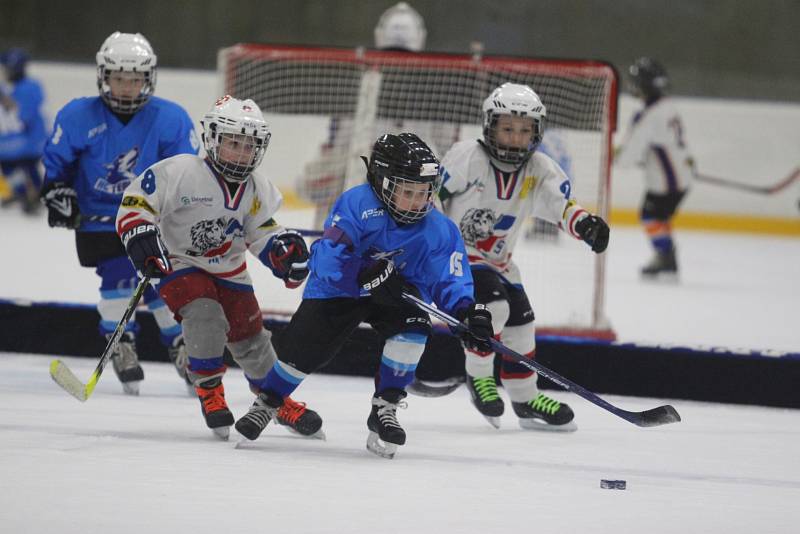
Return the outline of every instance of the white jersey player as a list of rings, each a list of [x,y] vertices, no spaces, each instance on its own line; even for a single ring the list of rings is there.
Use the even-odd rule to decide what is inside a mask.
[[[242,368],[251,388],[257,391],[276,359],[269,333],[263,328],[262,317],[247,270],[245,254],[248,249],[290,288],[297,288],[307,276],[308,251],[302,236],[296,232],[283,229],[273,219],[282,202],[281,194],[269,181],[254,172],[261,162],[272,135],[258,107],[251,99],[243,101],[226,96],[217,101],[202,121],[206,158],[190,155],[177,155],[150,166],[125,191],[116,221],[116,229],[132,262],[138,271],[160,279],[159,294],[182,324],[188,355],[188,375],[195,387],[207,426],[226,439],[234,419],[225,401],[222,379],[226,369],[222,356],[226,345],[234,359]],[[305,435],[315,434],[321,428],[321,418],[303,405],[291,401],[283,405],[278,421]]]
[[[645,56],[636,61],[629,69],[631,84],[636,95],[644,101],[645,107],[635,115],[631,126],[615,161],[620,166],[641,165],[645,172],[645,196],[641,212],[641,221],[655,251],[654,258],[640,271],[645,278],[675,277],[678,271],[671,229],[671,220],[693,180],[694,174],[693,162],[685,142],[683,125],[674,103],[665,94],[668,84],[667,73],[659,63]]]
[[[535,92],[528,86],[506,83],[493,91],[483,104],[484,124],[482,141],[463,141],[453,146],[442,161],[444,181],[441,194],[444,212],[460,227],[474,278],[476,302],[486,304],[491,313],[494,331],[499,334],[502,342],[514,350],[531,358],[535,355],[534,313],[523,287],[519,269],[512,259],[513,251],[526,219],[531,216],[552,222],[574,237],[586,241],[597,254],[606,250],[610,229],[602,219],[586,211],[571,196],[571,182],[559,165],[547,155],[536,151],[544,133],[545,107]],[[504,358],[501,363],[500,376],[523,428],[574,430],[573,413],[568,406],[539,393],[535,374],[520,364]],[[497,428],[504,409],[494,377],[494,354],[466,349],[467,382],[475,407]]]

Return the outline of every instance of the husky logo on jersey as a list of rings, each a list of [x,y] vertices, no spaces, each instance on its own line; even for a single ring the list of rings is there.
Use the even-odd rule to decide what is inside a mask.
[[[139,155],[139,149],[135,147],[127,152],[116,157],[112,163],[103,165],[108,171],[106,177],[97,180],[94,186],[95,189],[112,195],[121,195],[131,182],[135,180],[137,176],[134,171]]]
[[[197,223],[191,227],[190,232],[193,248],[186,251],[187,255],[195,257],[200,256],[211,258],[225,254],[231,247],[234,239],[239,238],[244,236],[243,228],[239,221],[233,218],[229,220],[223,217],[212,220],[204,220]]]
[[[474,246],[480,241],[491,237],[495,223],[497,219],[495,214],[491,209],[477,208],[470,208],[462,218],[459,226],[465,243]]]

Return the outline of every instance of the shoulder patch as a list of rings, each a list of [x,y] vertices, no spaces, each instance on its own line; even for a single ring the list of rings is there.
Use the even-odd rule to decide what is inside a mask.
[[[257,196],[254,196],[249,212],[249,216],[253,216],[257,215],[261,208],[261,202]]]
[[[156,212],[143,197],[130,195],[127,195],[122,198],[121,206],[131,208],[140,208],[154,215],[157,215]]]

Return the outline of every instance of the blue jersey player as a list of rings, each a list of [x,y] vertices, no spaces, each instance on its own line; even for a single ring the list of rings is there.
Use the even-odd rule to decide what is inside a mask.
[[[368,424],[368,449],[381,456],[392,457],[398,445],[404,445],[406,436],[396,417],[396,409],[402,406],[431,329],[429,316],[401,298],[403,290],[412,293],[467,322],[471,332],[464,338],[467,344],[486,347],[492,334],[491,316],[484,306],[474,304],[472,279],[463,242],[457,227],[432,205],[442,183],[439,162],[429,147],[414,134],[384,135],[376,141],[367,165],[367,183],[348,190],[339,197],[325,223],[323,237],[313,244],[309,264],[310,273],[302,302],[276,348],[279,360],[259,385],[260,392],[249,412],[235,423],[237,430],[248,439],[256,439],[284,402],[305,377],[326,364],[341,348],[354,329],[362,322],[368,322],[385,339]]]
[[[10,201],[20,201],[24,212],[34,214],[40,206],[39,191],[41,184],[40,162],[47,135],[47,130],[42,112],[44,93],[39,82],[25,75],[29,55],[21,48],[12,48],[0,54],[0,168],[11,190]]]
[[[158,161],[179,154],[197,154],[199,146],[191,120],[185,110],[176,104],[153,96],[156,80],[156,55],[143,35],[116,32],[106,39],[97,55],[97,80],[100,96],[73,99],[57,115],[53,133],[45,147],[44,160],[46,172],[42,198],[48,209],[48,222],[51,227],[64,227],[75,230],[77,253],[82,266],[95,268],[101,279],[99,305],[100,333],[110,335],[122,317],[136,282],[136,273],[115,230],[115,219],[124,191],[139,174]],[[161,336],[180,375],[185,378],[186,357],[180,328],[164,303],[151,287],[143,296],[161,331]],[[135,324],[130,322],[111,361],[126,393],[138,395],[138,384],[144,378],[134,346]]]

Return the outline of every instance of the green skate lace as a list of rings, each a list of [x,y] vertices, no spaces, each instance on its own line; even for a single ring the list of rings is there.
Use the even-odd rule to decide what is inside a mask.
[[[560,402],[550,398],[545,395],[540,393],[535,399],[528,403],[536,410],[551,415],[555,413],[561,406]]]
[[[481,378],[474,378],[473,381],[474,388],[483,402],[487,402],[495,400],[499,398],[495,381],[493,377],[485,377]]]

